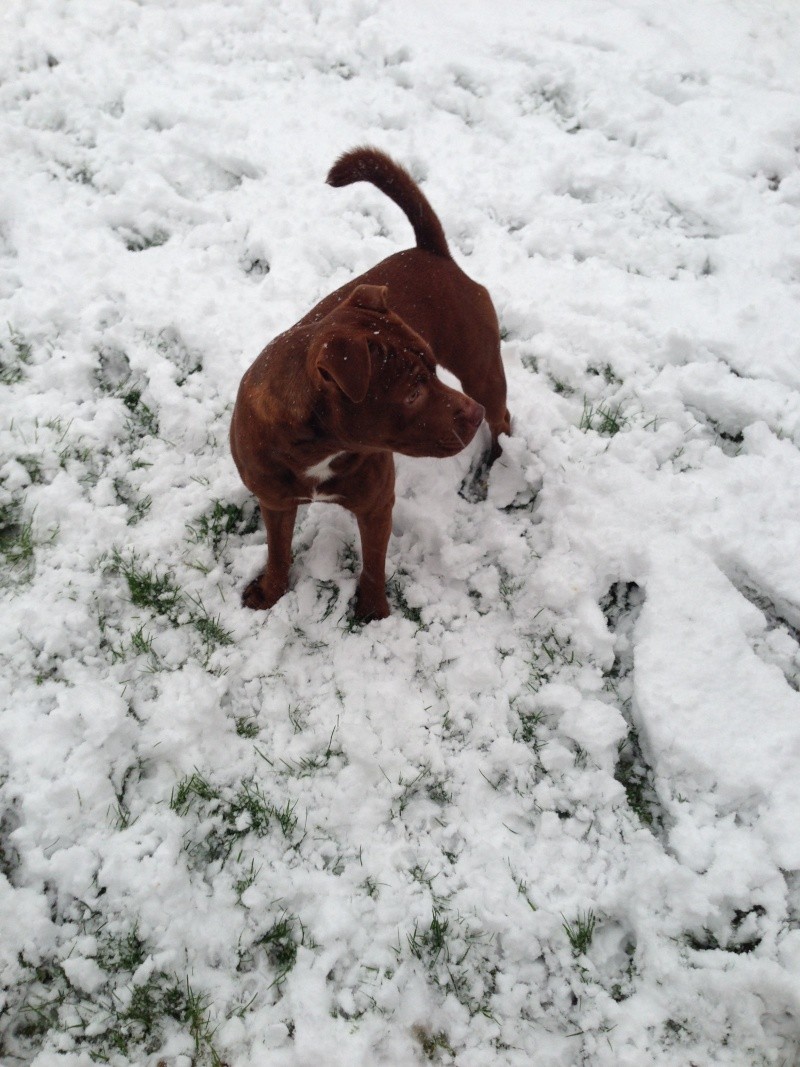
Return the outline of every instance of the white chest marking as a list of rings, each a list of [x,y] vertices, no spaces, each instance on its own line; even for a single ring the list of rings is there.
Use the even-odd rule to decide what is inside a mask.
[[[322,485],[333,477],[332,464],[343,452],[338,452],[327,457],[313,466],[306,469],[305,477],[317,485]],[[337,503],[340,499],[338,495],[320,492],[313,488],[310,497],[304,499],[309,501],[330,502]]]
[[[320,461],[315,465],[305,470],[305,477],[318,483],[323,483],[332,477],[331,465],[343,452],[338,452]],[[323,499],[324,495],[315,495],[315,499]]]

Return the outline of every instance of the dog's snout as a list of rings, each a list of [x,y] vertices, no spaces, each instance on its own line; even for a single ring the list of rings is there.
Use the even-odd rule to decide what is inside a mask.
[[[466,426],[472,433],[476,432],[484,418],[485,414],[484,407],[466,396],[460,416]]]

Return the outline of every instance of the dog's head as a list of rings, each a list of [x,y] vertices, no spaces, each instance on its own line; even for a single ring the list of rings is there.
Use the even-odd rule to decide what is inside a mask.
[[[483,418],[484,409],[466,395],[445,385],[436,377],[436,363],[428,344],[388,308],[388,287],[361,284],[319,324],[309,349],[309,371],[318,381],[325,401],[326,421],[342,443],[359,450],[395,451],[410,456],[446,457],[456,454],[472,440]]]

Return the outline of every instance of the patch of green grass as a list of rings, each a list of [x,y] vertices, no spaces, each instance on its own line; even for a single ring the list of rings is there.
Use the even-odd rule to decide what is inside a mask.
[[[622,413],[622,404],[613,405],[600,402],[596,404],[584,398],[582,415],[579,424],[579,429],[585,432],[592,431],[604,436],[612,436],[624,429],[629,419]]]
[[[72,421],[65,423],[60,417],[44,421],[44,427],[56,436],[51,448],[57,459],[59,468],[66,471],[71,463],[77,463],[83,469],[76,473],[79,480],[83,485],[95,486],[103,470],[108,454],[83,442],[80,437],[76,440],[69,440]]]
[[[428,873],[428,865],[421,866],[416,863],[409,872],[412,879],[422,885],[427,886],[429,890],[433,893],[432,885],[435,875]]]
[[[451,794],[448,790],[444,780],[433,776],[431,781],[426,784],[425,791],[428,797],[435,803],[443,805],[449,803],[452,798]]]
[[[683,1022],[673,1019],[669,1019],[664,1024],[665,1031],[671,1036],[679,1036],[690,1033],[690,1029],[687,1022]]]
[[[303,757],[290,763],[285,760],[280,761],[298,777],[306,777],[328,766],[332,758],[344,756],[340,746],[334,746],[333,740],[338,728],[338,719],[332,730],[327,745],[323,751]],[[291,708],[290,710],[290,718],[294,726],[295,722],[291,717]]]
[[[635,813],[642,823],[648,826],[653,826],[653,815],[648,805],[647,796],[650,787],[645,773],[637,769],[633,763],[619,763],[615,777],[624,787],[629,807]]]
[[[130,487],[123,478],[114,478],[113,485],[115,496],[119,503],[127,507],[129,511],[127,524],[131,526],[136,525],[149,511],[152,505],[152,498],[148,495],[137,499]]]
[[[107,619],[98,608],[98,625],[100,632],[99,647],[108,653],[113,663],[122,662],[141,656],[147,656],[150,662],[149,668],[154,671],[159,669],[160,660],[154,649],[154,638],[145,629],[144,623],[131,633],[127,641],[118,633],[115,640],[109,628]]]
[[[137,758],[127,769],[118,788],[115,788],[116,804],[112,806],[110,813],[113,814],[112,825],[118,831],[125,830],[135,821],[132,817],[126,794],[132,781],[140,781],[144,773],[145,761],[141,758]],[[133,713],[129,705],[129,712]]]
[[[574,387],[560,379],[558,379],[550,375],[549,377],[554,391],[557,395],[569,397],[573,395],[575,391]]]
[[[257,508],[250,508],[249,512],[241,505],[215,499],[209,509],[187,526],[194,543],[208,543],[215,557],[218,558],[232,534],[242,537],[255,532],[259,524],[259,513]]]
[[[592,942],[596,924],[594,912],[590,910],[582,914],[579,913],[571,923],[562,915],[562,926],[570,943],[573,954],[576,958],[586,953]]]
[[[435,795],[449,799],[444,783],[433,776],[431,768],[425,764],[413,778],[406,779],[401,775],[398,780],[397,784],[400,790],[396,807],[393,807],[391,812],[392,818],[398,818],[402,816],[410,802],[415,798],[424,794],[430,796],[429,790],[433,790]],[[438,802],[446,802],[444,799]]]
[[[40,456],[30,455],[22,455],[17,457],[17,461],[23,468],[26,472],[32,484],[41,484],[45,481],[42,460]]]
[[[446,915],[443,900],[433,903],[430,923],[422,927],[416,922],[412,932],[407,935],[407,945],[411,955],[425,966],[434,985],[447,993],[451,993],[472,1015],[481,1014],[491,1017],[489,1006],[490,999],[496,992],[496,968],[491,966],[485,952],[466,969],[463,965],[468,955],[490,941],[482,934],[471,931],[465,917]],[[398,945],[395,951],[399,959],[403,949]]]
[[[507,607],[510,606],[513,596],[522,589],[523,583],[512,578],[509,573],[502,568],[499,568],[499,593],[503,602]]]
[[[235,882],[234,886],[236,893],[238,902],[241,903],[243,894],[256,882],[260,869],[255,867],[255,860],[251,859],[249,866]]]
[[[454,1059],[455,1052],[448,1040],[446,1033],[442,1031],[434,1033],[418,1025],[412,1028],[413,1035],[419,1043],[426,1058],[432,1061],[442,1052]]]
[[[181,816],[186,815],[196,801],[207,803],[214,801],[219,801],[222,793],[197,771],[191,775],[184,777],[173,791],[170,800],[170,808]]]
[[[112,558],[112,568],[125,578],[132,602],[135,606],[149,610],[158,615],[165,616],[172,624],[176,623],[183,600],[183,594],[171,577],[140,565],[134,553],[126,559],[115,549]]]
[[[0,558],[4,564],[3,573],[0,577],[0,587],[13,581],[26,582],[32,578],[34,566],[36,548],[54,542],[59,530],[54,528],[46,539],[38,539],[34,533],[33,518],[24,519],[22,504],[13,498],[0,506]]]
[[[110,805],[108,812],[109,822],[113,829],[120,831],[126,830],[133,822],[130,811],[123,801],[118,800],[116,804]]]
[[[528,663],[529,669],[528,688],[535,692],[556,673],[572,666],[580,666],[569,638],[563,638],[556,631],[554,627],[549,630],[533,637]]]
[[[232,644],[233,640],[232,634],[221,625],[218,616],[212,616],[207,610],[199,597],[191,597],[187,598],[195,607],[191,614],[191,623],[205,641],[209,649],[219,646],[224,646]]]
[[[519,718],[520,724],[519,730],[514,732],[514,740],[518,737],[526,744],[531,745],[536,752],[542,743],[539,737],[539,730],[544,722],[544,715],[542,711],[538,710],[521,710],[517,713]]]
[[[22,507],[18,501],[10,501],[0,507],[0,552],[7,563],[13,566],[19,564],[26,564],[33,558],[34,546],[32,520],[24,521],[22,517]]]
[[[574,761],[576,768],[581,769],[587,768],[588,760],[588,753],[581,745],[575,744]]]
[[[158,419],[154,411],[142,401],[140,388],[131,387],[121,394],[120,398],[129,412],[128,425],[131,437],[157,436],[159,428]]]
[[[10,843],[10,835],[15,826],[14,815],[10,808],[0,811],[0,873],[10,880],[19,863],[19,857],[17,851]],[[0,776],[0,787],[2,787],[6,779]]]
[[[619,1003],[631,997],[636,989],[636,979],[639,973],[635,965],[635,946],[632,942],[625,945],[625,952],[628,958],[624,972],[619,981],[613,982],[610,989],[610,995],[615,1002]]]
[[[532,911],[537,911],[537,907],[532,901],[528,893],[528,884],[522,878],[515,874],[509,863],[509,869],[512,880],[517,889],[519,895],[522,896]]]
[[[136,1048],[142,1048],[151,1054],[157,1052],[162,1042],[165,1020],[171,1019],[184,1027],[192,1038],[196,1060],[202,1059],[214,1065],[222,1063],[212,1045],[213,1031],[209,1021],[209,1002],[206,996],[194,991],[187,978],[184,983],[162,971],[150,976],[145,983],[133,987],[127,1006],[116,1014],[113,1030],[106,1034],[113,1048],[127,1056]]]
[[[0,384],[9,386],[19,383],[25,376],[24,368],[30,364],[32,356],[32,349],[30,344],[25,340],[23,335],[8,324],[8,338],[0,343]]]
[[[144,386],[141,381],[133,375],[130,362],[126,353],[118,349],[107,347],[98,350],[98,364],[94,375],[97,389],[102,394],[115,397],[121,401],[127,411],[126,427],[129,448],[133,449],[141,438],[157,436],[159,429],[158,417],[151,407],[142,400]]]
[[[236,732],[238,736],[247,739],[254,739],[258,736],[260,729],[257,720],[245,717],[239,717],[235,720],[236,726]]]
[[[326,598],[325,608],[320,621],[326,621],[332,614],[338,604],[340,593],[340,588],[334,581],[328,580],[322,580],[317,582],[317,587],[319,591],[319,599]]]
[[[418,631],[428,628],[423,622],[421,608],[413,607],[408,602],[398,573],[390,578],[387,584],[387,593],[394,606],[405,618],[416,626]]]
[[[197,771],[181,780],[173,791],[170,801],[170,808],[183,818],[194,810],[203,824],[202,835],[197,838],[187,834],[184,847],[193,858],[202,863],[226,862],[235,846],[250,833],[263,838],[275,824],[286,839],[292,836],[297,824],[297,817],[294,812],[296,804],[289,801],[281,807],[269,801],[253,777],[245,778],[237,789],[217,787]]]
[[[185,594],[169,575],[147,567],[141,564],[134,553],[126,557],[117,549],[113,550],[109,569],[125,578],[132,604],[163,618],[173,626],[188,624],[196,630],[204,642],[204,661],[206,665],[213,650],[219,646],[231,645],[233,639],[231,633],[222,626],[218,616],[210,615],[200,597]],[[128,651],[138,654],[152,651],[152,639],[145,636],[142,626],[132,637],[130,649],[125,646],[115,647],[106,643],[115,660],[126,658]]]
[[[539,359],[537,356],[530,354],[523,354],[521,357],[521,364],[526,370],[533,374],[538,374],[540,368]]]
[[[411,953],[415,958],[424,962],[429,966],[435,963],[441,955],[446,963],[450,958],[449,936],[450,932],[450,920],[443,917],[442,912],[433,907],[430,925],[420,930],[416,922],[413,932],[407,936],[408,943]]]
[[[660,825],[658,800],[652,782],[652,773],[642,754],[638,733],[634,727],[630,727],[627,735],[618,745],[618,759],[615,775],[616,780],[623,786],[629,806],[643,824],[652,829],[656,829]]]
[[[373,878],[368,876],[362,884],[358,887],[363,889],[367,896],[375,900],[379,894],[379,884]]]
[[[143,625],[131,634],[131,647],[136,654],[143,655],[153,655],[153,640],[152,636],[146,633]]]
[[[60,961],[50,959],[32,967],[19,960],[28,977],[24,987],[14,991],[22,996],[15,1036],[34,1053],[48,1040],[62,1051],[86,1052],[94,1062],[107,1062],[122,1055],[129,1062],[145,1062],[161,1050],[168,1029],[174,1030],[175,1023],[187,1035],[193,1046],[192,1063],[199,1067],[223,1067],[213,1043],[214,1028],[211,1024],[209,997],[194,990],[188,980],[155,969],[144,981],[133,983],[134,974],[150,957],[150,951],[135,927],[119,934],[98,933],[95,960],[106,980],[89,995],[69,983]]]
[[[287,710],[288,717],[295,733],[302,733],[307,724],[307,709],[303,708],[299,705],[290,705]]]
[[[98,938],[96,961],[103,970],[109,972],[117,972],[121,971],[134,972],[148,958],[148,951],[145,943],[139,935],[138,925],[134,925],[130,930],[117,935],[105,933]]]
[[[622,379],[616,373],[609,362],[601,366],[591,365],[587,368],[588,373],[593,375],[602,377],[606,384],[611,385],[622,385]]]
[[[264,948],[269,962],[279,972],[274,984],[280,984],[295,964],[297,956],[298,942],[295,936],[295,929],[299,924],[299,920],[285,913],[254,943],[259,947]]]
[[[249,971],[256,967],[258,957],[263,955],[276,975],[267,988],[280,990],[287,976],[296,963],[299,947],[304,946],[310,948],[318,947],[316,943],[308,934],[300,919],[284,910],[272,924],[248,946],[240,949],[238,970]]]

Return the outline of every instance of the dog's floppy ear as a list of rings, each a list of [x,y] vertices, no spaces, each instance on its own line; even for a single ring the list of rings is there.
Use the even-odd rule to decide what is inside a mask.
[[[389,310],[387,301],[388,287],[384,285],[361,284],[357,286],[347,298],[345,302],[353,306],[372,311],[385,312]]]
[[[371,366],[368,345],[363,337],[352,338],[342,335],[329,337],[320,344],[315,353],[312,353],[313,364],[317,372],[324,380],[334,382],[345,395],[353,402],[360,403],[365,399],[369,384]],[[359,288],[376,288],[363,286]]]

